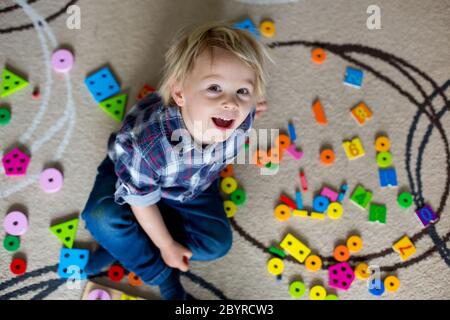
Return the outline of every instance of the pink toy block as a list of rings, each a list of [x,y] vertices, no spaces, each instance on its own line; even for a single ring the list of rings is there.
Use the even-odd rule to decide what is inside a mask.
[[[338,198],[338,193],[327,187],[324,187],[321,192],[320,194],[323,196],[327,197],[332,202],[336,202]]]
[[[355,274],[350,266],[347,262],[342,262],[329,267],[328,271],[329,277],[329,287],[344,290],[348,290],[355,278]]]
[[[3,157],[2,161],[6,176],[22,176],[26,175],[26,172],[30,161],[30,157],[29,157],[18,148],[15,148],[10,152]]]
[[[296,160],[300,160],[303,156],[303,152],[301,151],[297,151],[295,144],[291,144],[286,150],[286,151],[290,156]]]

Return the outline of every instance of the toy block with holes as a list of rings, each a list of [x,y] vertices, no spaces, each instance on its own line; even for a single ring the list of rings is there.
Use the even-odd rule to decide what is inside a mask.
[[[27,169],[30,161],[30,157],[18,148],[14,148],[13,150],[8,153],[2,158],[2,162],[5,172],[6,176],[14,177],[15,176],[22,176],[26,175]]]
[[[349,160],[353,160],[364,156],[365,155],[365,151],[361,141],[359,137],[357,137],[349,141],[344,141],[342,145],[344,149]]]
[[[245,19],[245,20],[237,22],[233,24],[233,28],[236,29],[245,30],[249,32],[258,39],[260,38],[260,33],[258,29],[255,25],[250,18]]]
[[[108,67],[105,67],[87,77],[84,81],[88,89],[95,100],[98,103],[107,99],[119,93],[120,87],[116,79]]]
[[[102,285],[89,281],[88,281],[85,287],[81,300],[146,300],[146,299],[133,295],[117,289],[115,289]]]
[[[89,259],[89,250],[83,249],[74,249],[62,248],[60,254],[60,262],[58,268],[58,274],[60,278],[67,279],[73,279],[86,280],[87,276],[84,270],[86,266]]]
[[[112,118],[118,122],[122,121],[125,113],[127,100],[128,96],[127,94],[121,94],[109,99],[108,99],[104,101],[99,104],[100,108],[104,111]]]
[[[3,98],[7,97],[11,95],[20,91],[29,85],[29,82],[23,78],[16,74],[6,68],[4,68],[2,74],[2,80],[1,84],[0,97]]]
[[[362,85],[363,81],[364,74],[363,71],[349,66],[346,69],[345,73],[344,84],[355,88],[360,89]]]
[[[376,159],[378,167],[379,177],[379,181],[381,188],[389,187],[397,187],[398,185],[396,172],[395,168],[391,166],[393,161],[392,155],[390,151],[391,142],[389,138],[385,136],[378,136],[375,141],[375,149],[377,153]]]
[[[416,248],[413,243],[408,236],[405,236],[402,238],[393,245],[393,250],[398,253],[402,261],[405,261],[409,259],[412,255],[416,253]]]
[[[361,126],[365,124],[365,122],[371,119],[373,114],[369,108],[364,102],[360,102],[358,105],[351,109],[351,114],[355,120]]]
[[[232,218],[236,213],[239,207],[246,203],[246,192],[242,188],[238,188],[238,183],[233,176],[233,168],[231,164],[225,167],[220,173],[221,178],[220,185],[220,189],[223,194],[230,197],[223,202],[225,212],[228,218]]]
[[[337,289],[346,291],[350,288],[355,278],[354,272],[350,266],[347,262],[343,262],[330,266],[328,269],[329,282],[328,283],[329,287]]]
[[[76,234],[79,220],[80,219],[76,218],[50,227],[51,232],[64,244],[67,248],[72,249]]]
[[[311,252],[311,250],[304,244],[294,236],[292,234],[288,233],[285,237],[280,244],[280,247],[283,249],[299,262],[302,263],[304,262]]]

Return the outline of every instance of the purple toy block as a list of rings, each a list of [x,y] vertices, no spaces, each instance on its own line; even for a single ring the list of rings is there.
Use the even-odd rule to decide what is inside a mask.
[[[328,268],[329,282],[329,287],[338,289],[343,290],[348,290],[353,282],[355,278],[354,272],[350,266],[347,262],[342,262],[331,266]]]
[[[327,197],[331,202],[336,202],[338,198],[338,193],[327,187],[324,187],[321,192],[320,194],[323,196]]]
[[[30,161],[30,157],[24,153],[17,147],[3,157],[2,161],[4,168],[6,176],[22,176],[26,175],[26,172]]]
[[[428,204],[423,207],[417,210],[416,214],[423,226],[426,227],[432,222],[436,222],[439,218],[435,212],[433,210],[430,205],[429,206]]]
[[[303,152],[301,151],[297,151],[295,144],[291,144],[286,150],[286,151],[290,156],[296,160],[300,160],[303,156]]]

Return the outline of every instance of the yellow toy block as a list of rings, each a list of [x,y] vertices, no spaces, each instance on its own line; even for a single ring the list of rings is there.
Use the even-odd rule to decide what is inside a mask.
[[[356,159],[365,155],[365,152],[363,146],[358,136],[350,141],[344,141],[343,144],[346,154],[349,160],[353,160]]]
[[[315,212],[311,212],[310,216],[313,220],[314,219],[324,220],[325,216],[325,214],[323,213]]]
[[[293,215],[293,216],[297,216],[305,218],[308,218],[309,216],[309,214],[307,210],[294,210],[292,211]]]
[[[399,254],[402,261],[405,261],[416,252],[416,249],[414,245],[407,235],[405,236],[393,245],[393,249]]]
[[[311,250],[304,244],[299,240],[292,235],[293,234],[288,233],[283,240],[280,245],[280,247],[290,254],[294,258],[302,264],[311,252]]]

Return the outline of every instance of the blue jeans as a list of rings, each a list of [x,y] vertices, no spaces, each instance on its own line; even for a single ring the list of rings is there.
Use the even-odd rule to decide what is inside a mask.
[[[120,205],[114,202],[115,185],[117,178],[112,161],[107,156],[97,169],[97,174],[95,183],[85,207],[81,214],[86,223],[86,227],[98,243],[104,248],[128,270],[136,273],[148,285],[160,285],[170,274],[173,269],[164,263],[159,250],[145,232],[135,218],[131,208],[128,204]],[[196,198],[185,203],[162,198],[157,205],[169,231],[175,240],[191,250],[193,254],[190,260],[204,261],[217,259],[225,255],[232,246],[232,231],[227,217],[223,207],[223,200],[219,192],[219,178],[213,184]]]

